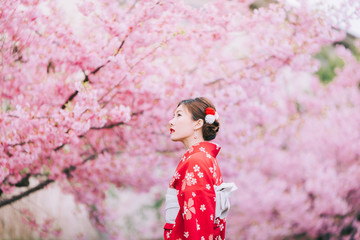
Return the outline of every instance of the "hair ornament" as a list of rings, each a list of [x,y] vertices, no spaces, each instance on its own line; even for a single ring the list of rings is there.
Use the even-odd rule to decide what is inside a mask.
[[[206,114],[205,118],[205,122],[211,124],[213,124],[219,117],[218,113],[213,109],[213,108],[210,107],[206,108],[205,113]]]

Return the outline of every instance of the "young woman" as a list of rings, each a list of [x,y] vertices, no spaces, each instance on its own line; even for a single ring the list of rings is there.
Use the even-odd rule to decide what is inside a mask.
[[[184,100],[179,103],[175,111],[174,118],[170,120],[170,132],[172,141],[181,141],[188,150],[181,159],[169,185],[166,197],[165,215],[166,223],[164,227],[164,239],[171,239],[176,240],[180,239],[203,240],[224,240],[225,236],[226,214],[230,207],[228,199],[231,192],[235,190],[236,186],[232,183],[223,183],[221,172],[216,157],[221,148],[218,145],[207,141],[214,140],[219,129],[218,115],[214,106],[208,99],[202,97],[193,99]]]

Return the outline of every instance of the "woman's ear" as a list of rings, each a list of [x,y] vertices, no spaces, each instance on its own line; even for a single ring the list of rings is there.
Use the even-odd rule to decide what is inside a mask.
[[[204,120],[202,119],[197,119],[199,120],[195,121],[194,127],[194,131],[195,130],[201,129],[204,124]]]

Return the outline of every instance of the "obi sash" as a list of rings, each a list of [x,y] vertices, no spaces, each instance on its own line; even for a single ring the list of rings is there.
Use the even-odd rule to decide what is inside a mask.
[[[230,208],[230,202],[229,200],[231,193],[237,189],[236,185],[233,183],[222,183],[221,185],[217,186],[214,185],[215,195],[216,193],[216,199],[215,216],[214,220],[219,217],[221,219],[225,218]],[[179,212],[180,208],[177,197],[177,190],[172,188],[168,188],[166,195],[165,212],[165,217],[166,223],[175,224],[175,220]]]

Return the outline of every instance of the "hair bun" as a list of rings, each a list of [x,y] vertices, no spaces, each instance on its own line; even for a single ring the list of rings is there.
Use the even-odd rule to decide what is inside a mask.
[[[203,126],[203,127],[202,131],[204,140],[209,141],[215,139],[217,133],[219,129],[219,124],[218,120],[215,120],[215,122],[211,124],[205,122]]]

